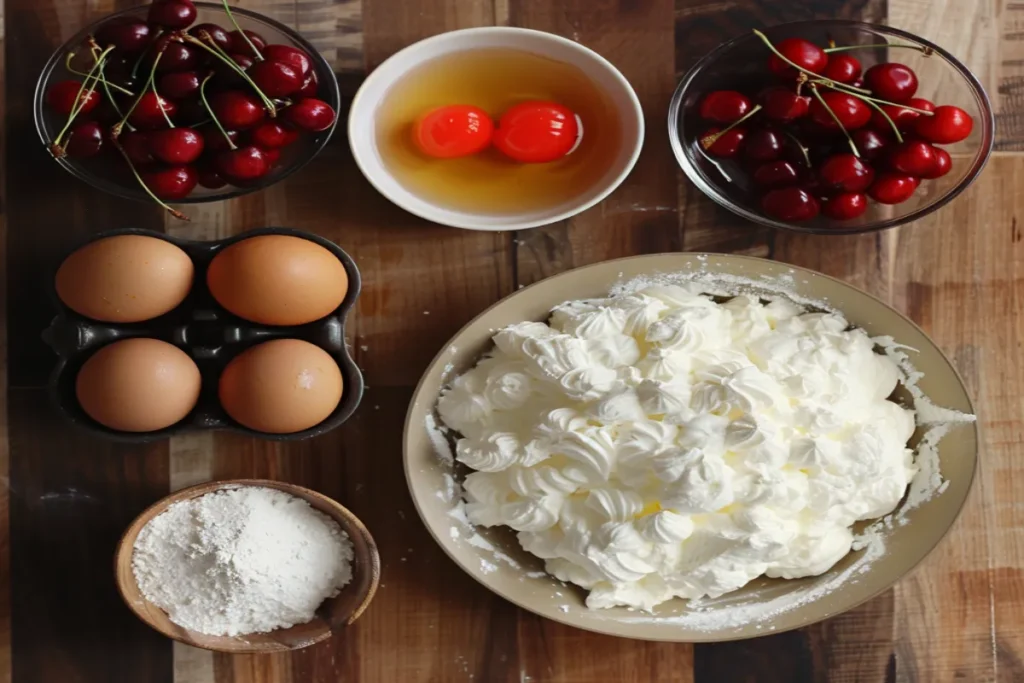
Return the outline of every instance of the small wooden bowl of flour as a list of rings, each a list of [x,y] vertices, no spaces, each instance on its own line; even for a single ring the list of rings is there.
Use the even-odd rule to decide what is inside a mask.
[[[206,483],[181,490],[155,503],[135,519],[121,538],[115,557],[115,577],[120,593],[130,609],[152,628],[175,640],[209,650],[236,653],[291,651],[324,641],[356,620],[371,602],[380,578],[380,561],[375,542],[360,520],[337,502],[317,492],[291,484],[267,480],[241,479]],[[178,598],[183,602],[168,607],[181,623],[202,624],[204,629],[238,634],[217,636],[178,624],[153,600],[167,602]],[[309,621],[302,623],[318,594],[309,594],[311,584],[320,584],[324,591],[338,585],[336,596],[324,598]],[[243,632],[276,621],[292,625],[263,632]],[[224,584],[241,577],[237,593]],[[253,592],[253,581],[267,586],[263,593]],[[151,600],[140,586],[140,581],[149,587]],[[290,605],[282,614],[280,604]],[[248,515],[234,514],[241,509]]]

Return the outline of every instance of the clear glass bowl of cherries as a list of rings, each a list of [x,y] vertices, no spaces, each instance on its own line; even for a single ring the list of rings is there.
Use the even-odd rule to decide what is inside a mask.
[[[331,65],[298,33],[267,17],[222,3],[205,3],[188,0],[157,0],[150,4],[111,15],[83,29],[51,57],[37,83],[34,102],[36,129],[49,152],[66,170],[97,188],[125,198],[155,201],[179,218],[186,217],[168,203],[187,204],[227,199],[265,188],[304,166],[325,146],[336,126],[340,95]]]
[[[886,229],[916,220],[946,204],[967,187],[982,170],[992,150],[994,123],[990,102],[980,83],[962,63],[939,47],[909,33],[887,27],[856,22],[827,20],[792,23],[744,34],[709,53],[688,72],[676,90],[669,112],[669,133],[675,156],[690,180],[715,201],[747,219],[771,227],[815,233],[846,234]]]

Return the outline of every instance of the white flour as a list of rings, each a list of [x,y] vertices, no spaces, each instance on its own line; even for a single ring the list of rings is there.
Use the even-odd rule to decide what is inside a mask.
[[[335,596],[351,579],[353,547],[347,535],[336,522],[297,497],[275,489],[260,487],[239,487],[219,490],[194,499],[176,503],[144,526],[134,545],[133,572],[144,597],[168,613],[171,620],[179,626],[207,634],[231,636],[265,632],[309,622],[324,599]]]
[[[906,513],[944,492],[949,482],[942,478],[939,466],[938,443],[954,425],[975,422],[975,416],[935,405],[917,386],[923,375],[914,366],[902,347],[890,337],[878,337],[873,340],[880,351],[896,362],[901,372],[900,383],[911,395],[919,426],[923,432],[915,450],[915,460],[920,470],[912,482],[905,499],[897,511],[863,529],[856,539],[852,550],[857,554],[845,568],[795,590],[780,588],[778,581],[739,595],[725,595],[719,598],[688,601],[685,613],[669,616],[615,614],[604,616],[575,606],[561,605],[559,610],[583,609],[600,618],[622,622],[660,623],[704,631],[715,631],[749,625],[768,631],[775,630],[770,621],[778,615],[827,596],[843,584],[857,582],[886,551],[886,530],[908,523]],[[652,285],[694,283],[705,294],[731,296],[747,293],[767,298],[783,297],[800,305],[834,313],[837,308],[828,301],[798,295],[794,290],[795,281],[791,273],[753,278],[708,272],[706,255],[698,268],[678,273],[664,273],[623,282],[612,288],[611,295],[625,295]],[[481,571],[486,574],[497,568],[482,555],[487,554],[491,560],[506,561],[515,567],[519,564],[479,535],[464,513],[460,482],[455,482],[453,491],[451,474],[445,474],[445,489],[438,497],[452,505],[448,513],[453,523],[449,533],[454,541],[467,542],[481,551]],[[449,443],[450,431],[428,413],[425,426],[443,469],[452,473],[454,463]],[[520,580],[535,579],[555,584],[553,578],[545,573],[528,572]],[[444,373],[446,382],[453,369],[449,364]],[[551,599],[558,600],[562,592],[556,591]]]

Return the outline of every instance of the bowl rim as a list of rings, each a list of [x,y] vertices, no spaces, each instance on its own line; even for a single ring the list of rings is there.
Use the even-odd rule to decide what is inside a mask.
[[[979,80],[969,68],[945,49],[918,35],[886,25],[850,20],[816,19],[775,25],[768,28],[768,32],[791,28],[830,26],[871,30],[902,38],[930,48],[964,78],[979,103],[982,137],[971,167],[962,181],[934,201],[898,218],[893,218],[863,226],[839,227],[812,227],[778,221],[740,205],[722,194],[714,184],[706,182],[690,160],[679,134],[679,124],[684,96],[691,82],[703,69],[741,42],[750,38],[752,34],[748,32],[742,33],[713,49],[698,60],[681,79],[672,95],[667,117],[668,135],[674,156],[687,177],[702,193],[719,205],[747,220],[762,226],[807,234],[834,235],[862,234],[889,229],[917,221],[947,205],[971,185],[985,168],[994,148],[995,116],[989,96]]]
[[[199,197],[188,196],[167,203],[179,205],[192,205],[233,199],[263,190],[284,180],[310,163],[326,147],[338,125],[341,100],[340,88],[333,68],[320,51],[294,29],[266,15],[240,7],[232,7],[232,13],[267,25],[282,34],[309,54],[314,63],[313,69],[318,75],[331,73],[330,79],[319,78],[319,86],[328,89],[328,103],[335,108],[336,116],[330,127],[317,133],[318,138],[305,157],[285,168],[269,183],[244,187],[228,186],[230,190]],[[145,5],[129,8],[108,14],[84,27],[55,50],[42,68],[33,93],[33,117],[36,131],[43,145],[49,145],[43,120],[45,108],[45,91],[62,59],[100,26],[119,17],[138,16],[147,9]],[[57,158],[47,154],[76,178],[93,188],[121,198],[147,203],[152,201],[142,190],[133,191],[120,184],[100,185],[92,179],[99,174],[85,172],[64,158]],[[221,4],[196,0],[193,4],[198,8],[214,11],[222,8]]]
[[[333,637],[338,630],[355,622],[367,609],[379,586],[381,574],[381,563],[378,546],[363,522],[347,508],[329,496],[304,486],[276,480],[242,478],[210,481],[200,483],[171,492],[157,500],[136,515],[122,533],[113,554],[114,580],[123,602],[138,619],[162,635],[182,643],[211,651],[237,654],[293,651],[305,648]],[[168,631],[156,624],[128,597],[119,569],[121,564],[126,558],[130,567],[136,539],[144,526],[174,503],[192,499],[224,489],[235,487],[255,487],[272,488],[289,494],[308,502],[306,496],[320,500],[339,513],[327,515],[348,534],[357,533],[366,545],[367,553],[363,556],[353,557],[352,567],[364,566],[369,579],[365,594],[350,614],[337,623],[324,620],[328,628],[314,638],[294,647],[276,646],[268,648],[246,647],[248,636],[269,634],[290,630],[280,629],[262,634],[249,634],[234,636],[210,636],[229,639],[240,644],[239,648],[217,648],[191,638],[191,630],[179,626],[180,632]],[[140,593],[136,583],[136,590],[144,603],[159,609]]]
[[[613,63],[591,48],[557,34],[528,28],[501,26],[487,26],[448,31],[419,40],[394,53],[372,70],[363,81],[350,104],[347,126],[350,149],[359,171],[379,193],[404,211],[436,224],[457,228],[483,232],[498,232],[524,230],[552,224],[572,217],[597,205],[617,189],[633,170],[641,153],[646,134],[643,108],[633,86]],[[612,179],[587,202],[580,203],[548,218],[507,223],[499,226],[485,226],[473,221],[472,214],[465,211],[467,218],[439,221],[438,214],[412,206],[403,199],[396,198],[384,188],[374,174],[368,172],[364,157],[357,147],[356,113],[360,108],[370,86],[382,80],[382,67],[395,64],[411,51],[435,44],[446,42],[468,35],[530,35],[542,40],[547,40],[576,51],[600,65],[622,86],[628,98],[637,126],[636,138],[623,144],[632,144],[633,149],[621,172]],[[413,65],[401,71],[400,77],[408,73]],[[449,210],[438,208],[439,212]]]
[[[581,266],[538,281],[499,300],[472,318],[446,341],[428,365],[412,394],[403,427],[402,444],[403,468],[411,499],[423,525],[445,554],[463,571],[491,592],[529,612],[565,625],[601,634],[653,642],[725,642],[779,634],[799,629],[835,617],[869,601],[908,577],[940,546],[957,524],[968,502],[974,494],[983,440],[980,419],[969,423],[974,435],[976,446],[965,494],[949,524],[905,572],[885,582],[874,590],[838,610],[819,617],[806,619],[782,629],[771,630],[765,629],[755,634],[738,634],[739,628],[728,629],[728,633],[716,633],[714,637],[634,636],[589,624],[580,624],[558,610],[551,613],[543,613],[507,590],[489,585],[484,576],[473,572],[448,547],[446,538],[430,523],[417,495],[412,470],[412,460],[409,446],[412,430],[423,426],[413,422],[420,411],[430,415],[438,397],[424,397],[423,392],[429,377],[444,366],[449,350],[463,334],[481,319],[513,297],[523,296],[536,287],[581,271],[611,269],[623,263],[672,256],[682,256],[710,262],[713,258],[773,264],[824,279],[865,296],[875,304],[891,311],[918,332],[927,340],[956,380],[973,415],[978,415],[974,401],[960,372],[946,354],[919,325],[902,312],[874,295],[832,276],[803,267],[747,255],[712,252],[679,252],[630,256]],[[421,408],[421,403],[428,398],[429,408]]]

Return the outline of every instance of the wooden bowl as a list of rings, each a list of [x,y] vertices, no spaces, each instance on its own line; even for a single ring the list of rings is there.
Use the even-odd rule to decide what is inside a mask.
[[[335,501],[317,492],[292,484],[269,480],[249,479],[237,479],[204,483],[181,490],[160,500],[141,513],[132,523],[121,538],[115,556],[115,579],[122,597],[130,609],[144,622],[166,636],[189,645],[220,652],[239,653],[277,652],[301,649],[327,639],[357,619],[370,603],[378,586],[381,570],[379,554],[372,536],[356,516]],[[176,502],[195,498],[231,486],[256,486],[276,489],[303,499],[313,507],[336,521],[352,542],[354,553],[352,579],[337,596],[325,600],[311,622],[269,632],[236,636],[208,635],[184,628],[172,622],[163,610],[150,602],[140,592],[132,568],[134,546],[141,529],[151,520]]]

